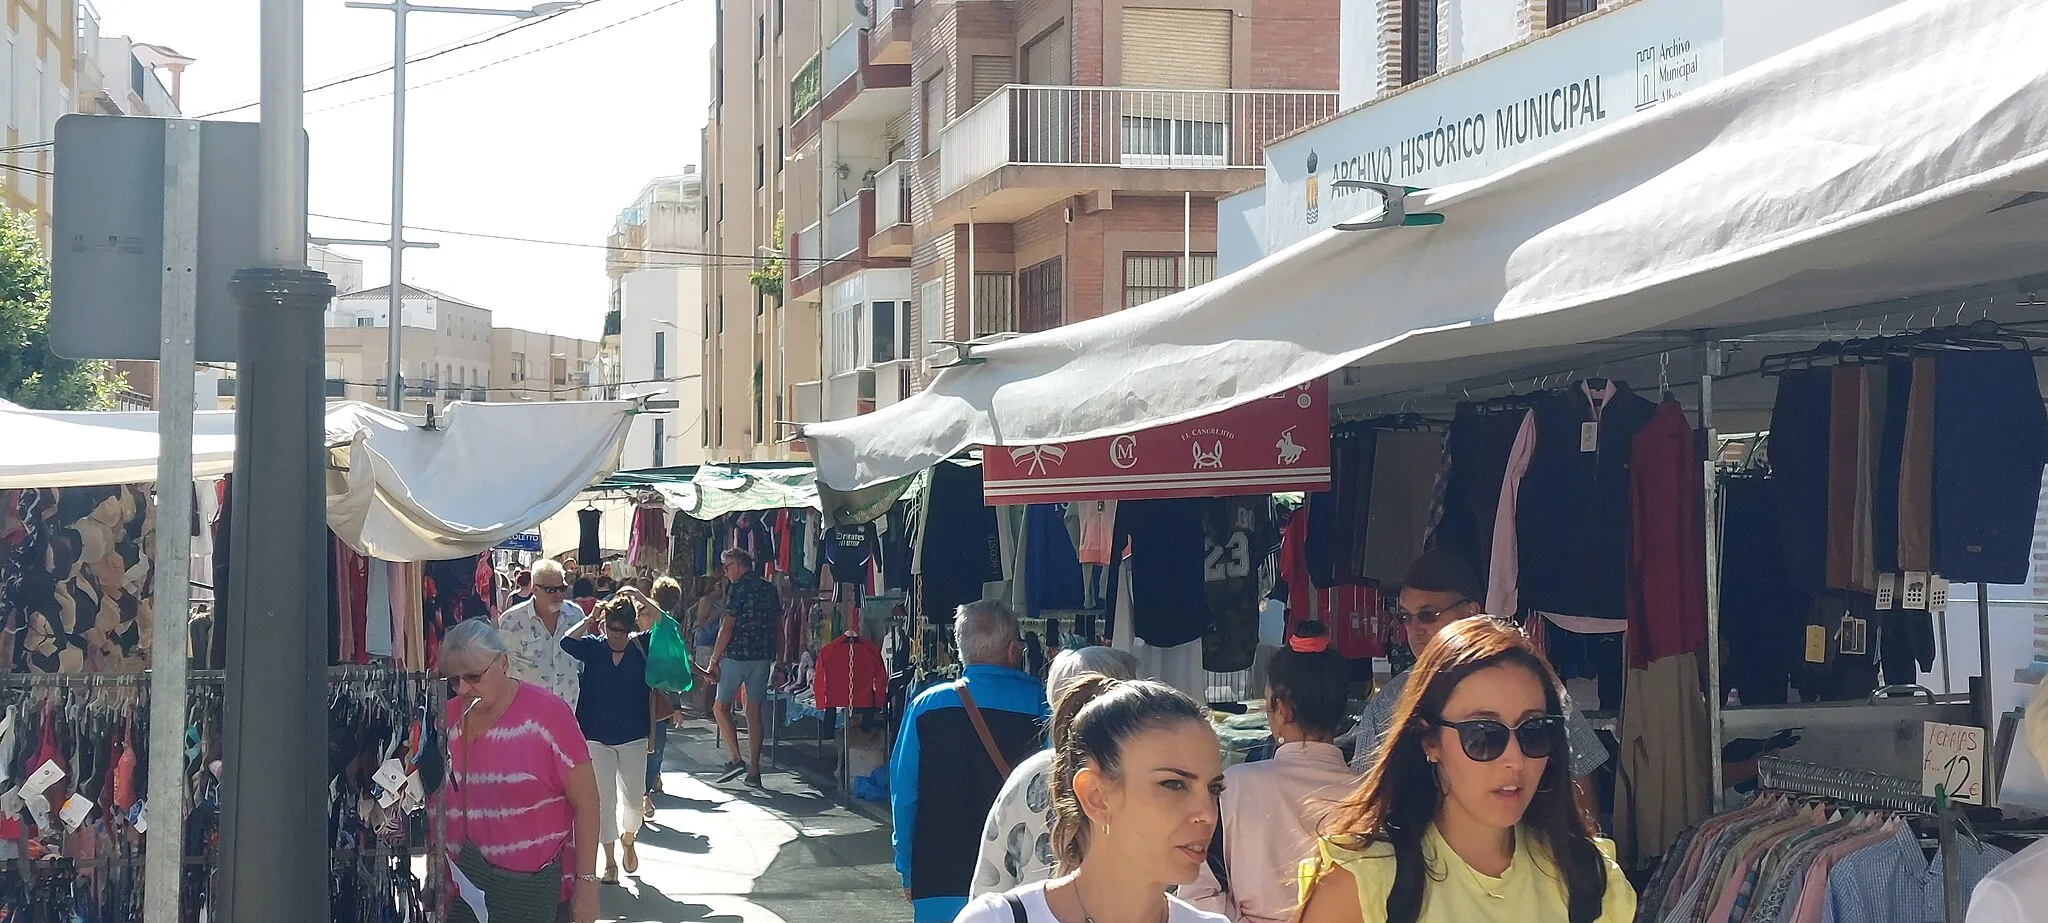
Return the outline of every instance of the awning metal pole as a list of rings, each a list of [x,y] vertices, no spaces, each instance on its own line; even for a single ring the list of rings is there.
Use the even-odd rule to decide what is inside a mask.
[[[1700,423],[1705,432],[1708,456],[1703,461],[1704,488],[1705,574],[1707,646],[1706,657],[1707,714],[1710,737],[1709,758],[1711,773],[1710,810],[1719,811],[1724,787],[1724,775],[1721,757],[1724,737],[1722,709],[1724,696],[1721,673],[1720,578],[1720,501],[1715,453],[1718,441],[1714,425],[1713,380],[1722,371],[1723,355],[1721,343],[1706,344],[1701,378]]]

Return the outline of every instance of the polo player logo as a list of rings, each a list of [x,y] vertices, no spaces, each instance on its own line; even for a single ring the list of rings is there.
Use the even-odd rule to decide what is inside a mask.
[[[1223,466],[1223,452],[1224,444],[1222,440],[1218,439],[1211,448],[1206,448],[1198,441],[1192,442],[1193,463],[1194,470],[1221,470]]]
[[[1282,435],[1276,445],[1278,452],[1278,460],[1280,464],[1289,466],[1297,464],[1306,450],[1292,439],[1292,435],[1297,427],[1289,427]]]
[[[1067,452],[1062,446],[1029,446],[1011,449],[1009,454],[1013,464],[1022,466],[1027,475],[1043,476],[1048,473],[1047,464],[1062,465]]]

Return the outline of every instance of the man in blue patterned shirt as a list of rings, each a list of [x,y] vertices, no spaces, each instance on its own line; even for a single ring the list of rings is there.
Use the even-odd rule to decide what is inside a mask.
[[[761,789],[760,764],[762,740],[767,728],[766,699],[774,657],[776,629],[782,615],[780,598],[774,586],[753,572],[754,562],[750,552],[733,548],[722,555],[724,573],[728,581],[727,608],[710,660],[717,681],[714,714],[729,759],[717,781],[723,785],[745,774],[747,786]],[[737,728],[733,721],[732,704],[744,688],[748,735],[748,759],[741,762]]]

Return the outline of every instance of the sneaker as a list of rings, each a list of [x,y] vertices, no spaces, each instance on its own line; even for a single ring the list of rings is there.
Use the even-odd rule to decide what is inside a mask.
[[[747,774],[745,783],[747,787],[759,790],[766,790],[761,776],[756,772]]]
[[[716,784],[726,784],[738,779],[747,773],[746,765],[738,760],[726,764],[716,780]]]

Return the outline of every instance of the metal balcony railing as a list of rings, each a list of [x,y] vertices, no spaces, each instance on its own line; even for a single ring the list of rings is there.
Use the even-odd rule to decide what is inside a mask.
[[[487,389],[481,388],[472,388],[469,393],[469,400],[473,402],[488,402],[488,393]]]
[[[794,249],[796,256],[796,278],[803,278],[819,270],[823,264],[822,259],[821,223],[815,222],[809,226],[797,232],[794,239]]]
[[[828,214],[824,222],[821,256],[830,259],[844,258],[859,251],[865,242],[861,233],[861,210],[862,198],[873,195],[873,190],[864,190],[837,206]]]
[[[876,202],[876,215],[875,226],[878,231],[900,224],[908,224],[911,213],[912,162],[899,159],[877,172],[875,188]]]
[[[1005,165],[1023,165],[1201,169],[1262,169],[1264,146],[1270,141],[1337,112],[1337,93],[1316,91],[1188,90],[1111,87],[1054,87],[1010,85],[990,95],[941,131],[941,195],[949,194]]]
[[[823,64],[821,93],[827,95],[857,73],[860,65],[859,52],[859,39],[862,28],[858,25],[849,25],[829,44],[823,54]]]

